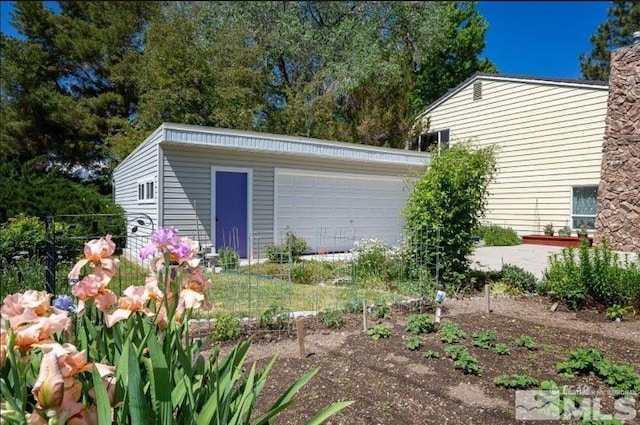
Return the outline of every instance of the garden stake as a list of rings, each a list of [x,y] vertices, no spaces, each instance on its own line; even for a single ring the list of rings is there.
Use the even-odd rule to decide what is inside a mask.
[[[363,326],[365,333],[368,329],[367,316],[367,310],[366,301],[367,300],[363,299]]]
[[[490,307],[490,286],[489,284],[485,284],[485,313],[488,314],[491,312]]]
[[[306,352],[304,344],[304,339],[305,335],[304,328],[304,320],[301,316],[296,320],[297,338],[298,336],[299,348],[299,352],[300,358],[306,358]]]

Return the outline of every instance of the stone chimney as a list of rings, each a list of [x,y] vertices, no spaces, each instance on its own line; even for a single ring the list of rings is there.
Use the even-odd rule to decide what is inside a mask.
[[[600,242],[604,237],[610,244],[613,250],[640,253],[640,44],[638,37],[634,33],[634,44],[619,49],[612,53],[609,86],[608,107],[603,147],[603,156],[601,168],[601,179],[598,190],[595,242]]]

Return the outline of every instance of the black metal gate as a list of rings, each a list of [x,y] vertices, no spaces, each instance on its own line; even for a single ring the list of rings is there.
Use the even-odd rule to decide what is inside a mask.
[[[137,284],[144,280],[146,273],[144,266],[138,259],[138,250],[150,240],[150,235],[155,229],[153,221],[146,213],[125,213],[123,214],[87,214],[48,216],[46,220],[45,241],[45,286],[47,292],[54,294],[61,291],[60,284],[68,281],[66,277],[76,261],[82,256],[85,242],[102,237],[110,234],[116,246],[115,256],[120,258],[121,266],[114,280],[120,285],[120,292],[124,283]]]

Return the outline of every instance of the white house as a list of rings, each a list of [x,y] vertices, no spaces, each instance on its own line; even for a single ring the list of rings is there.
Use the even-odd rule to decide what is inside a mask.
[[[287,229],[306,240],[314,251],[342,251],[351,248],[354,240],[365,237],[374,237],[391,244],[401,238],[403,221],[400,213],[411,191],[408,177],[425,171],[430,156],[424,153],[297,137],[198,126],[164,123],[131,153],[113,172],[114,200],[129,213],[144,213],[151,217],[155,226],[175,226],[180,232],[216,249],[231,245],[244,258],[262,257],[265,244],[280,242]]]
[[[570,80],[477,73],[436,101],[417,117],[417,123],[429,124],[429,128],[411,148],[424,151],[433,145],[453,143],[470,139],[478,146],[493,144],[498,146],[496,181],[491,184],[486,219],[490,223],[513,228],[520,235],[541,233],[546,223],[553,223],[556,230],[568,224],[573,230],[584,224],[590,229],[594,228],[598,185],[600,181],[603,140],[607,107],[608,86],[603,82],[580,80]]]

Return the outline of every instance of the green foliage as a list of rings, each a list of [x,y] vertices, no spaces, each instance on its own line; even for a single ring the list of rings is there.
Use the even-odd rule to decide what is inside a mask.
[[[640,255],[633,256],[625,255],[623,260],[617,253],[613,252],[605,239],[598,247],[589,248],[586,242],[581,243],[578,253],[579,261],[576,260],[576,251],[571,248],[564,248],[559,257],[556,253],[550,257],[550,267],[546,270],[543,284],[546,289],[553,292],[556,298],[565,302],[569,308],[577,309],[587,300],[606,306],[619,305],[640,305]]]
[[[362,313],[363,309],[363,300],[360,298],[353,298],[348,300],[343,303],[343,310],[347,313],[353,314]]]
[[[436,251],[424,247],[441,246],[439,263],[442,270],[441,275],[445,281],[456,281],[456,275],[464,276],[467,269],[467,256],[472,252],[473,244],[470,239],[484,213],[488,186],[493,177],[496,168],[494,147],[472,149],[469,143],[459,143],[434,156],[429,168],[424,176],[417,181],[404,211],[406,221],[405,230],[409,240],[410,254],[414,263],[428,265],[434,268]]]
[[[635,373],[629,366],[613,364],[598,350],[594,348],[576,349],[571,352],[568,360],[557,364],[556,369],[563,376],[570,378],[580,375],[584,375],[593,374],[602,379],[620,396],[633,391],[640,392],[640,376]]]
[[[627,308],[621,306],[617,304],[615,304],[607,308],[607,313],[606,311],[607,318],[614,321],[620,319],[627,313]]]
[[[292,282],[300,284],[305,284],[307,285],[313,283],[314,277],[314,271],[315,269],[313,264],[309,262],[305,261],[299,261],[291,264],[290,270],[291,278]]]
[[[445,351],[454,362],[454,367],[458,369],[462,369],[465,374],[471,374],[481,376],[482,374],[482,369],[480,366],[476,357],[471,355],[464,346],[454,345],[449,345],[445,347]]]
[[[304,239],[297,236],[292,232],[288,231],[285,236],[285,242],[280,244],[271,244],[266,246],[265,249],[268,257],[271,262],[278,263],[285,263],[298,261],[301,255],[310,248],[306,241]]]
[[[234,249],[230,247],[222,247],[218,252],[218,261],[223,270],[236,270],[239,266],[240,256]]]
[[[537,348],[537,343],[530,336],[526,335],[522,335],[518,337],[513,341],[513,346],[516,347],[523,347],[531,351],[536,350]]]
[[[565,225],[565,226],[558,230],[558,235],[561,236],[565,236],[567,237],[571,235],[571,228],[567,225]]]
[[[362,286],[375,286],[380,283],[386,284],[397,276],[399,267],[396,251],[386,246],[376,239],[363,239],[355,242],[353,250],[354,255],[353,266],[353,274],[358,283]]]
[[[633,1],[612,1],[607,13],[607,20],[603,23],[599,25],[595,34],[591,36],[590,40],[593,47],[590,53],[580,55],[580,62],[582,75],[585,79],[607,81],[609,80],[610,60],[611,52],[618,48],[631,45],[633,32],[638,30],[638,22],[640,22],[640,3]]]
[[[428,314],[424,313],[422,314],[413,314],[409,316],[406,327],[406,331],[417,335],[425,333],[430,333],[436,331],[436,324],[435,319]]]
[[[388,305],[384,304],[377,304],[373,310],[371,314],[373,319],[387,319],[391,317],[391,309]]]
[[[496,343],[494,349],[495,353],[499,355],[509,355],[510,353],[510,349],[508,345],[503,343]]]
[[[510,389],[527,390],[535,387],[538,385],[538,381],[534,378],[530,376],[526,375],[511,374],[513,375],[503,375],[497,376],[494,380],[494,382],[497,386],[501,386]]]
[[[453,322],[448,322],[440,327],[439,332],[440,340],[445,343],[452,344],[457,342],[461,339],[465,339],[466,335],[463,330],[459,328],[457,324]]]
[[[27,216],[34,216],[42,219],[51,215],[76,214],[120,214],[124,211],[112,201],[111,195],[106,196],[101,194],[98,187],[94,184],[86,183],[81,184],[71,178],[58,166],[47,170],[38,158],[22,163],[16,161],[6,162],[0,162],[0,179],[3,183],[0,187],[0,221],[5,222],[10,218],[23,214]],[[125,235],[124,223],[114,230],[113,226],[108,230],[104,224],[96,230],[96,236],[108,233],[115,235]],[[94,220],[101,221],[99,217],[94,217]],[[88,232],[80,236],[87,236]]]
[[[45,241],[45,223],[36,217],[22,215],[12,218],[6,223],[0,225],[0,257],[5,260],[8,260],[22,251],[26,251],[30,255],[43,254]]]
[[[212,337],[217,341],[224,341],[237,338],[242,333],[242,323],[235,317],[228,313],[220,313],[215,315],[215,319],[212,323]]]
[[[511,286],[523,292],[529,292],[527,293],[535,292],[538,282],[535,276],[531,273],[518,266],[509,264],[504,264],[500,273],[500,278]]]
[[[487,226],[480,226],[478,231],[476,233],[481,237],[484,242],[485,246],[509,246],[518,245],[522,243],[521,239],[514,230],[508,227],[506,228],[496,225],[489,225]]]
[[[286,330],[289,326],[289,314],[281,306],[273,305],[266,310],[260,315],[259,320],[259,326],[261,329],[276,330]]]
[[[388,328],[384,326],[380,325],[377,325],[367,330],[367,335],[371,336],[372,340],[377,340],[381,338],[389,338],[391,335],[391,330]]]
[[[425,352],[424,352],[423,356],[428,359],[438,359],[441,357],[439,352],[433,350],[429,350]]]
[[[329,328],[338,328],[344,325],[344,320],[342,310],[326,309],[319,313],[319,316],[325,326]]]
[[[422,343],[419,336],[415,335],[411,335],[406,338],[406,345],[408,350],[413,351],[418,350],[422,345]]]
[[[493,330],[484,330],[482,331],[477,331],[473,333],[472,338],[472,344],[475,346],[480,347],[485,349],[489,349],[494,343],[497,339],[497,332]]]

